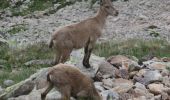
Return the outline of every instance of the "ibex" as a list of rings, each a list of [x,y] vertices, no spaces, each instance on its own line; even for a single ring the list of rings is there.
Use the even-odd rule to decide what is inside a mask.
[[[112,15],[112,16],[116,16],[118,15],[118,11],[114,8],[111,1],[109,0],[101,0],[100,7],[96,16],[87,19],[78,23],[72,24],[61,28],[57,31],[52,34],[49,45],[50,48],[54,47],[55,49],[55,53],[54,64],[62,63],[66,62],[69,57],[70,57],[70,53],[71,53],[73,49],[79,49],[83,47],[85,48],[84,51],[83,65],[87,68],[89,68],[90,67],[89,60],[92,50],[97,39],[98,38],[101,36],[102,32],[102,30],[104,27],[107,16]]]
[[[48,86],[47,86],[46,90],[42,93],[41,98],[42,96],[42,100],[45,100],[47,94],[54,86],[58,89],[61,94],[61,100],[70,100],[70,98],[71,96],[76,98],[78,100],[102,100],[100,96],[95,88],[95,87],[91,78],[85,75],[76,68],[75,67],[64,64],[58,64],[50,69],[47,75]]]

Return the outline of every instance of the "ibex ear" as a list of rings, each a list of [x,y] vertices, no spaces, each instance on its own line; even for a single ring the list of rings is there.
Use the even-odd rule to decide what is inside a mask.
[[[100,0],[100,6],[104,5],[105,4],[105,0]]]

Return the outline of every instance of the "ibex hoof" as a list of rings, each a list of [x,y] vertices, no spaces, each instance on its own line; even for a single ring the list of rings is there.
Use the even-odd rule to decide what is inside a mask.
[[[88,63],[84,63],[83,61],[83,66],[87,67],[85,68],[90,68],[92,66]]]

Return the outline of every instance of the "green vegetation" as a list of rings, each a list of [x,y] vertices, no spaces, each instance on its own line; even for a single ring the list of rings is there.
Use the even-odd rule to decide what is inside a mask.
[[[1,59],[0,64],[1,65],[5,66],[0,70],[0,85],[2,85],[4,80],[7,79],[11,79],[15,81],[16,83],[27,78],[36,71],[36,70],[41,68],[51,66],[49,65],[39,65],[27,66],[23,64],[31,60],[45,59],[49,59],[52,58],[52,51],[48,48],[47,44],[43,43],[39,43],[37,44],[31,45],[23,49],[12,49],[10,48],[6,45],[2,45],[0,49],[0,61]],[[13,74],[12,74],[15,69],[17,73]]]
[[[7,0],[0,0],[0,9],[4,9],[10,6],[9,1]]]
[[[160,33],[157,32],[152,30],[150,33],[150,36],[156,37],[160,36]]]
[[[17,25],[12,28],[13,29],[8,30],[8,33],[13,34],[15,34],[21,31],[26,31],[27,30],[26,25],[22,24],[18,25]]]
[[[48,48],[47,44],[43,43],[36,43],[38,44],[30,45],[28,47],[20,49],[18,48],[10,48],[6,45],[1,45],[0,52],[0,65],[5,66],[1,68],[0,73],[0,85],[3,86],[3,81],[6,79],[10,79],[15,81],[15,83],[19,82],[27,78],[32,74],[35,73],[36,70],[41,68],[51,66],[49,65],[37,65],[27,66],[23,64],[29,61],[41,59],[41,60],[46,59],[51,59],[53,58],[53,54],[52,50]],[[135,56],[138,58],[140,58],[146,55],[151,52],[155,54],[155,56],[160,57],[170,57],[170,45],[167,41],[159,40],[152,40],[146,41],[142,40],[138,40],[132,39],[134,40],[130,40],[122,42],[116,42],[112,41],[104,43],[98,44],[96,46],[93,52],[97,55],[100,56],[108,57],[112,55],[118,55],[116,54],[126,55]],[[167,68],[170,70],[170,69],[168,66]]]
[[[120,43],[112,41],[110,42],[103,43],[96,45],[94,52],[95,54],[99,56],[108,57],[112,55],[116,55],[119,54],[124,55],[128,55],[135,56],[140,59],[142,57],[150,53],[153,53],[155,56],[160,57],[170,57],[170,45],[167,41],[161,40],[142,40],[132,39],[134,40],[130,40],[123,42]]]

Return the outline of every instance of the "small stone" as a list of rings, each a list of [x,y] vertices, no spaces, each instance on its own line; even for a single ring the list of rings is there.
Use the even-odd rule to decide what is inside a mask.
[[[113,89],[113,83],[112,79],[108,78],[110,79],[103,79],[102,81],[105,88],[107,87],[111,89],[112,87]]]
[[[120,79],[115,79],[113,82],[113,87],[115,87],[111,90],[118,92],[119,93],[125,93],[133,87],[133,82],[125,79],[119,78]]]
[[[134,80],[141,83],[145,85],[155,82],[159,82],[162,81],[162,75],[158,72],[160,71],[154,70],[156,71],[150,71],[152,70],[144,72],[142,76],[138,77],[139,76],[134,76]]]
[[[156,62],[152,63],[146,67],[150,68],[149,69],[159,70],[163,70],[166,69],[166,64],[159,62]]]
[[[143,90],[146,90],[145,85],[142,84],[138,82],[136,82],[135,85],[135,87]]]
[[[4,91],[4,90],[0,85],[0,96]]]
[[[118,67],[121,67],[122,66],[122,62],[127,62],[131,60],[127,57],[120,55],[115,55],[117,56],[112,56],[107,59],[107,60],[109,63]]]
[[[14,84],[14,81],[12,80],[6,80],[2,83],[7,87],[8,87]]]
[[[104,88],[102,86],[102,82],[94,82],[95,88],[100,92],[104,91]]]
[[[120,68],[119,73],[120,78],[127,79],[129,78],[129,74],[127,70],[128,69],[121,69]]]
[[[53,92],[48,93],[46,97],[46,100],[60,100],[61,98],[61,93],[57,91],[53,91]]]
[[[168,57],[164,57],[160,59],[164,62],[170,62],[170,58]]]
[[[104,91],[100,93],[103,98],[102,100],[121,100],[119,98],[119,94],[114,91],[110,90],[105,90],[107,91]]]
[[[105,61],[103,61],[99,66],[98,72],[99,72],[103,75],[107,75],[111,77],[115,77],[116,75],[114,74],[118,73],[118,69],[117,68],[113,66],[109,63]]]
[[[163,84],[158,84],[152,83],[154,84],[149,84],[148,87],[151,92],[152,93],[156,95],[161,94],[162,93],[164,88]]]

